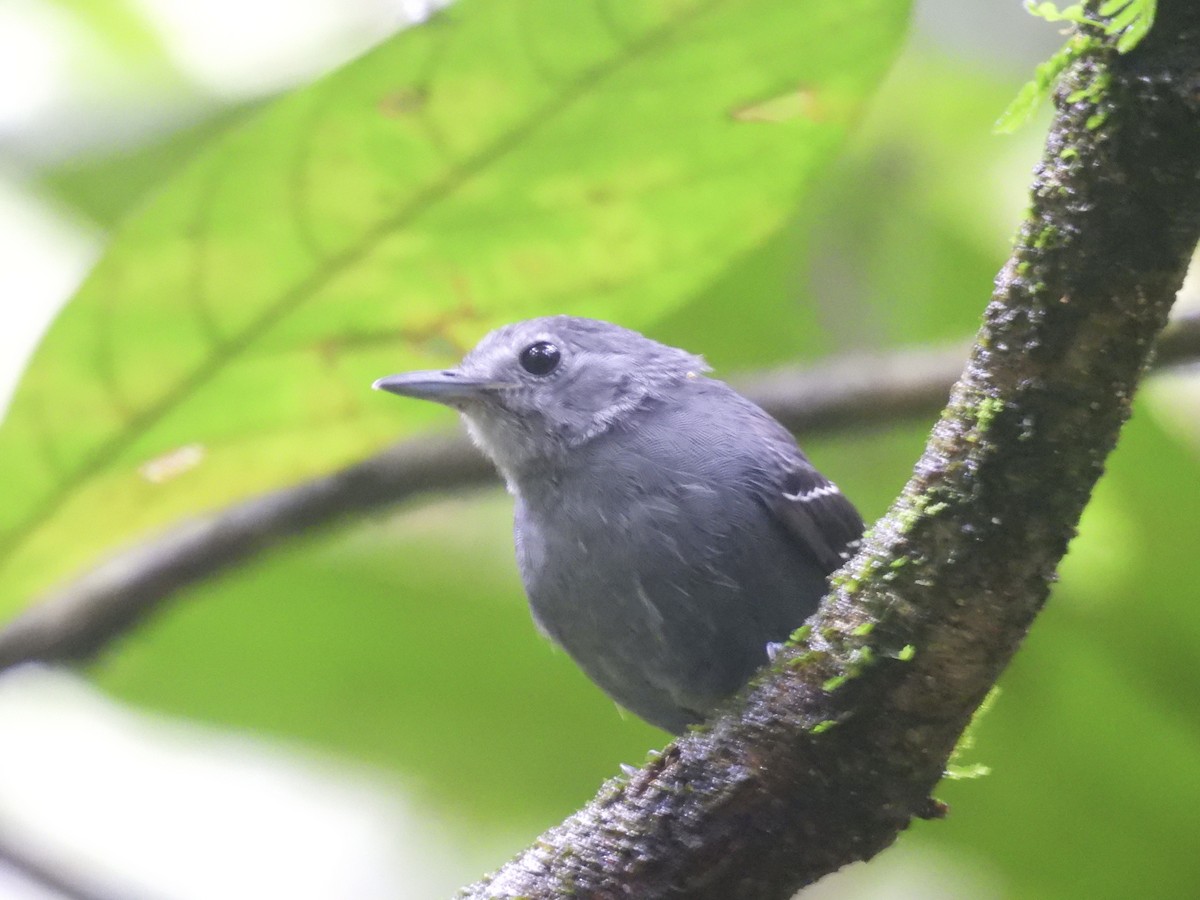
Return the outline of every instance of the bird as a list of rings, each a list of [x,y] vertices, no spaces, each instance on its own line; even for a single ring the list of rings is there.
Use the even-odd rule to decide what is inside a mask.
[[[621,707],[676,735],[708,717],[746,684],[777,647],[816,610],[831,573],[843,564],[864,530],[863,519],[837,486],[815,468],[783,425],[720,379],[712,378],[703,358],[610,322],[558,314],[516,322],[490,332],[452,369],[398,373],[375,381],[373,388],[456,408],[473,442],[494,463],[514,498],[514,539],[517,563],[536,626]]]

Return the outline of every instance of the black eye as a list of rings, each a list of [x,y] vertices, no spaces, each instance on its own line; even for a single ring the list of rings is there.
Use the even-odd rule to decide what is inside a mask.
[[[557,368],[561,359],[561,354],[558,348],[552,343],[548,341],[538,341],[523,349],[519,356],[519,361],[522,367],[531,374],[538,376],[544,376],[549,374]]]

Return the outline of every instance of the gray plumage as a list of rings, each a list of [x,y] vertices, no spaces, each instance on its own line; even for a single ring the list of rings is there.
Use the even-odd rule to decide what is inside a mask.
[[[853,505],[811,465],[784,427],[725,383],[708,377],[703,359],[610,323],[559,315],[516,323],[489,333],[456,369],[381,378],[375,387],[459,408],[474,442],[494,461],[516,499],[515,536],[518,563],[536,623],[617,703],[664,729],[678,733],[737,691],[766,660],[768,643],[782,641],[814,611],[831,574],[864,527]]]

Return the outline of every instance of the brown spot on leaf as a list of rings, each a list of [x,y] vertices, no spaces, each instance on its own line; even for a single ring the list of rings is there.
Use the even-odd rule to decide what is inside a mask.
[[[764,100],[738,107],[731,111],[731,117],[737,122],[758,122],[779,123],[789,121],[801,117],[814,122],[825,121],[827,111],[822,104],[819,93],[811,88],[801,87],[792,91]]]
[[[327,366],[333,367],[343,352],[383,345],[404,344],[438,354],[463,356],[470,348],[455,337],[455,327],[463,322],[482,320],[483,316],[474,306],[469,299],[464,297],[455,307],[436,314],[414,325],[368,332],[344,332],[316,342],[315,349]]]
[[[402,88],[385,95],[378,103],[378,109],[385,116],[391,118],[399,118],[411,115],[421,110],[428,101],[428,89],[422,86],[412,86]]]

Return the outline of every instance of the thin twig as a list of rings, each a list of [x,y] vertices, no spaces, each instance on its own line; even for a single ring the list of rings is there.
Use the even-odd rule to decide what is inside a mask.
[[[881,428],[907,421],[932,420],[945,405],[971,348],[968,342],[948,346],[841,357],[810,367],[785,367],[747,379],[740,388],[795,433],[808,437],[820,433]],[[1159,372],[1183,366],[1200,365],[1200,312],[1177,317],[1160,335],[1151,370]]]

